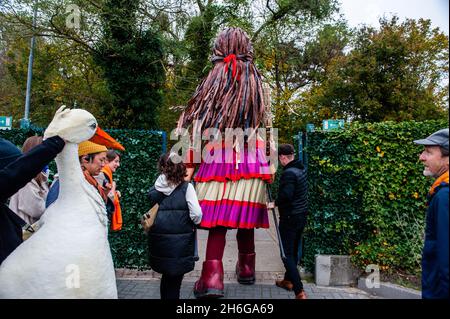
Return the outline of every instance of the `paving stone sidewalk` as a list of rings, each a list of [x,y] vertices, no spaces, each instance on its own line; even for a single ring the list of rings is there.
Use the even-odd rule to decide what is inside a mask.
[[[251,285],[242,285],[237,283],[225,282],[225,295],[223,299],[294,299],[294,293],[287,291],[269,283],[263,283]],[[159,286],[160,282],[158,278],[146,279],[128,279],[118,278],[117,283],[119,299],[160,299]],[[309,299],[378,299],[378,298],[356,288],[350,287],[319,287],[314,284],[308,283],[304,283],[304,289]],[[182,284],[180,297],[183,299],[195,299],[192,290],[195,281],[184,280]]]
[[[237,260],[237,252],[236,229],[227,231],[223,260],[225,291],[224,299],[294,299],[294,293],[275,286],[275,280],[283,278],[285,270],[280,256],[277,236],[273,222],[273,217],[269,219],[270,227],[266,229],[255,229],[255,238],[256,265],[255,269],[256,283],[252,285],[242,285],[236,282],[235,268]],[[152,271],[140,271],[129,269],[116,269],[116,274],[119,298],[124,299],[160,299],[159,287],[161,275]],[[351,287],[319,287],[314,284],[304,281],[304,287],[309,299],[377,299],[363,290]],[[199,229],[198,234],[198,249],[200,261],[195,264],[194,270],[186,274],[181,287],[181,299],[195,299],[192,289],[195,281],[201,276],[202,262],[205,258],[208,231]],[[304,279],[304,274],[300,273]]]

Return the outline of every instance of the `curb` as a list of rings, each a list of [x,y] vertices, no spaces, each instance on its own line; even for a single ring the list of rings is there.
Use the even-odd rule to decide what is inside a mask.
[[[375,296],[379,296],[388,299],[421,299],[421,291],[413,289],[390,283],[384,282],[380,282],[379,287],[368,288],[366,282],[366,278],[362,277],[358,279],[358,289],[365,291]]]

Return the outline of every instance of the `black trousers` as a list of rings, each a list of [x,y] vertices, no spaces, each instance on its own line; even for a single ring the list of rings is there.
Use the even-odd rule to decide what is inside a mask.
[[[293,289],[296,295],[303,290],[303,286],[297,266],[298,262],[298,249],[306,222],[306,216],[302,214],[289,216],[281,218],[279,223],[280,235],[286,257],[286,260],[282,260],[286,270],[284,279],[293,282]]]
[[[184,275],[171,276],[166,274],[162,274],[162,276],[160,286],[160,291],[161,299],[180,299],[180,291],[181,285]]]

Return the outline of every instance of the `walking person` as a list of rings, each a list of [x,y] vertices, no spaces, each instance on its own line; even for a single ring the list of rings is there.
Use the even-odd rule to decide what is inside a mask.
[[[37,222],[45,210],[45,202],[49,189],[47,181],[48,173],[48,166],[45,166],[34,178],[10,198],[9,208],[13,211],[29,225],[32,225]],[[36,146],[41,144],[43,140],[42,136],[31,136],[26,139],[22,147],[22,153],[25,154],[27,153]]]
[[[297,267],[298,261],[298,249],[307,220],[307,177],[306,172],[301,162],[295,159],[294,147],[290,144],[283,144],[279,146],[278,153],[279,161],[283,168],[283,172],[280,178],[278,196],[275,203],[279,210],[280,219],[279,224],[280,235],[286,258],[283,261],[286,271],[283,280],[276,280],[277,286],[290,291],[294,291],[296,299],[306,299],[307,297],[304,291],[299,271]],[[275,204],[269,203],[268,207],[272,208]]]
[[[149,259],[151,268],[157,272],[162,274],[160,286],[161,299],[180,299],[180,289],[184,274],[193,270],[196,259],[195,247],[196,243],[196,225],[200,224],[202,217],[202,213],[194,187],[189,182],[185,181],[186,175],[186,167],[179,156],[175,153],[166,153],[160,159],[158,165],[160,174],[155,183],[149,192],[150,205],[159,204],[158,212],[153,225],[148,234]]]
[[[420,154],[419,159],[424,165],[423,175],[430,177],[435,179],[431,187],[427,196],[427,207],[425,233],[425,240],[422,255],[422,299],[445,299],[449,298],[449,129],[447,128],[436,132],[424,139],[414,141],[414,143],[425,146],[424,151]]]
[[[116,188],[116,183],[113,178],[113,173],[115,173],[117,169],[120,165],[120,156],[119,152],[113,149],[109,149],[106,154],[106,163],[99,174],[95,177],[98,183],[103,186],[103,187],[107,193],[108,198],[113,202],[114,206],[114,211],[111,218],[111,231],[117,231],[121,230],[122,226],[122,213],[120,204],[120,200],[121,194]]]

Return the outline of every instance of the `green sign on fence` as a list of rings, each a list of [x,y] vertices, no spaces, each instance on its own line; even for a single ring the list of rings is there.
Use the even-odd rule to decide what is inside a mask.
[[[306,132],[313,132],[315,131],[315,127],[314,124],[309,123],[307,124],[306,125]]]
[[[342,120],[323,120],[322,127],[323,130],[325,131],[334,130],[342,128],[344,128],[344,120],[340,119]]]
[[[0,129],[5,130],[10,130],[12,127],[12,117],[10,116],[0,116]]]

